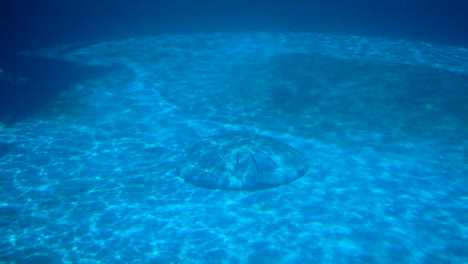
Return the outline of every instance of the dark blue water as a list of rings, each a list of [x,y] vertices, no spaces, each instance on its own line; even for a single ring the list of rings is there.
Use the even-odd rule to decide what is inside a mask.
[[[468,263],[468,48],[466,6],[462,1],[222,1],[18,1],[2,1],[0,18],[0,263],[423,263]]]
[[[48,0],[39,2],[24,0],[3,0],[0,12],[2,41],[1,45],[11,49],[28,48],[67,42],[76,42],[112,39],[140,35],[152,35],[163,32],[238,31],[285,31],[344,32],[352,34],[384,36],[451,44],[464,45],[468,43],[466,31],[468,24],[466,13],[468,9],[466,2],[461,0],[439,1],[416,1],[390,0],[378,1],[364,0],[350,1],[346,0],[316,1],[293,0],[289,1],[186,1],[182,0],[172,1],[135,1],[131,2],[122,0],[84,1],[58,1]]]

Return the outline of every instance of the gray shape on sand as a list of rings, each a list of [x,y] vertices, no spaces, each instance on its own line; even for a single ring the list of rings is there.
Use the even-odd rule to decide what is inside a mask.
[[[188,147],[184,153],[181,165],[178,169],[179,176],[185,180],[197,186],[209,189],[236,190],[258,190],[271,188],[287,184],[303,176],[308,171],[308,165],[304,156],[292,147],[288,145],[269,137],[249,134],[228,134],[209,137]]]

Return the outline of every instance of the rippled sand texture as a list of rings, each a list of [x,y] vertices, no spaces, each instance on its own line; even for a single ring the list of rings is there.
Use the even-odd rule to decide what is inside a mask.
[[[115,66],[113,71],[98,78],[85,80],[62,93],[50,112],[0,129],[0,262],[49,263],[415,263],[468,263],[467,240],[467,198],[468,50],[461,48],[437,46],[429,44],[341,35],[320,35],[304,33],[227,33],[171,35],[111,41],[92,45],[65,46],[32,52],[33,56],[49,57],[85,64]],[[300,153],[309,169],[302,177],[286,178],[287,184],[252,185],[260,188],[223,190],[224,183],[207,183],[190,177],[212,173],[233,175],[237,169],[256,170],[253,153],[259,156],[257,140],[238,141],[222,136],[234,133],[268,138],[266,154],[274,161],[262,169],[274,176],[282,160],[275,159],[276,147],[288,145],[286,153]],[[235,143],[226,147],[229,153],[242,153],[237,163],[237,154],[228,154],[229,163],[198,162],[205,154],[224,155],[196,145],[209,139],[216,144]],[[289,176],[293,170],[301,174],[302,163],[286,162]],[[195,154],[186,162],[190,150]]]

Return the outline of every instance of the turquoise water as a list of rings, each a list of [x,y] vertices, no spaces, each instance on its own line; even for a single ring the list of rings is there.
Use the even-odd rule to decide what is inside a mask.
[[[46,113],[0,128],[0,262],[39,263],[460,263],[468,261],[467,166],[468,128],[468,51],[464,48],[436,46],[431,44],[343,35],[326,35],[302,33],[222,33],[216,34],[183,34],[119,40],[91,45],[66,46],[34,51],[30,55],[70,61],[78,64],[112,66],[115,70],[93,79],[85,79],[63,93]],[[309,165],[305,175],[279,186],[256,191],[207,189],[183,180],[179,166],[197,166],[196,157],[191,157],[190,147],[207,138],[230,134],[241,133],[269,138],[302,154]],[[268,155],[275,165],[282,156],[271,147]],[[193,169],[195,177],[204,171]]]

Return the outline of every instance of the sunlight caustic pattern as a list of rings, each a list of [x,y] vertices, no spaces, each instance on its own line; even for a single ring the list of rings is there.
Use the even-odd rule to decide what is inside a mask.
[[[300,33],[221,33],[217,34],[180,34],[110,41],[93,45],[71,45],[31,52],[26,54],[95,65],[115,65],[113,72],[92,80],[85,80],[63,92],[47,113],[9,126],[0,126],[0,262],[49,263],[368,263],[424,263],[431,262],[462,263],[467,261],[467,176],[468,118],[467,114],[468,50],[461,48],[355,36]],[[248,175],[243,183],[215,181],[227,175]],[[270,182],[254,178],[262,173],[280,177]]]

